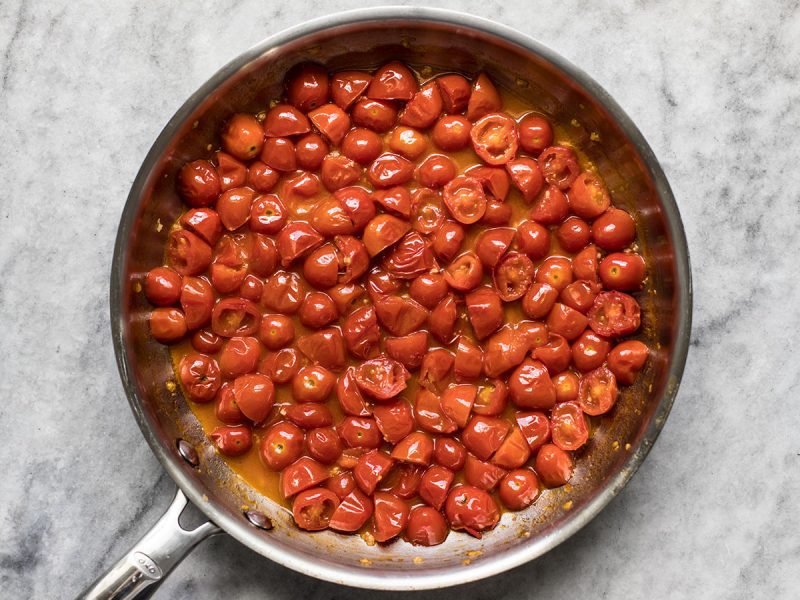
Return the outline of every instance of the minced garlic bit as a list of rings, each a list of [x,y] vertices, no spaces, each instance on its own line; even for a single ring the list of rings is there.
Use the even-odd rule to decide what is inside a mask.
[[[430,76],[432,73],[432,68],[428,65],[426,65],[420,68],[420,74],[426,77]]]
[[[192,125],[192,128],[195,129],[199,126],[199,121],[197,120],[195,120]]]
[[[423,563],[424,560],[423,557],[419,556],[415,556],[414,558],[413,556],[412,562],[415,564],[419,564]]]
[[[576,128],[580,127],[580,122],[576,119],[573,118],[570,123],[571,123],[572,126]]]
[[[170,379],[166,381],[165,386],[167,390],[171,393],[173,393],[176,391],[177,387],[174,381]]]
[[[361,558],[360,560],[359,558],[359,563],[364,566],[370,566],[372,565],[372,561],[370,559],[366,558]]]
[[[573,501],[571,500],[567,500],[562,506],[564,510],[569,510],[571,509],[573,505]]]
[[[529,82],[526,80],[521,78],[517,78],[515,79],[515,83],[518,87],[522,88],[526,88],[529,87]]]
[[[361,536],[365,543],[369,546],[374,546],[376,542],[374,537],[370,532],[366,531],[361,534]]]
[[[260,122],[262,122],[265,120],[266,116],[266,111],[260,111],[255,115],[257,120]]]
[[[472,563],[470,559],[464,559],[463,561],[462,559],[462,563],[465,567],[466,566]]]
[[[601,138],[599,134],[596,132],[591,132],[590,136],[590,140],[595,142],[599,142]]]
[[[208,144],[206,147],[207,151],[211,151],[213,149],[213,145],[212,144]]]
[[[631,446],[630,442],[625,444],[625,449],[626,451],[630,450]]]
[[[620,445],[618,441],[613,441],[611,445],[612,450],[616,451],[619,450]]]
[[[134,282],[133,287],[134,292],[139,293],[143,290],[141,283],[139,281],[135,281],[137,282]]]
[[[568,493],[572,491],[572,489],[573,489],[571,484],[568,483],[564,485],[564,491]]]
[[[276,99],[273,99],[269,101],[269,106],[270,108],[274,108],[276,106],[280,103],[280,101]]]
[[[479,550],[471,550],[466,553],[468,557],[473,558],[475,558],[481,555],[482,555],[483,552]]]
[[[159,217],[156,222],[156,226],[155,228],[157,232],[161,232],[163,229],[163,225]]]

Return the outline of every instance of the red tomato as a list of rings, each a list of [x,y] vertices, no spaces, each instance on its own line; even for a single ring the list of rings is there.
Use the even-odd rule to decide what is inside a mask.
[[[434,188],[442,187],[450,181],[456,176],[457,170],[455,163],[449,157],[437,154],[433,154],[428,156],[419,166],[417,170],[417,178],[422,185],[427,187]]]
[[[291,319],[285,315],[277,314],[265,314],[262,317],[259,329],[259,338],[266,348],[270,350],[277,350],[287,345],[294,339],[295,333],[294,325]]]
[[[303,449],[304,435],[303,431],[293,424],[288,422],[280,422],[271,426],[266,432],[262,438],[260,446],[260,454],[262,462],[269,468],[275,471],[281,471],[299,459]]]
[[[573,462],[570,454],[559,448],[553,444],[545,444],[538,452],[535,463],[535,469],[544,484],[548,487],[558,487],[564,485],[571,479],[573,472]]]
[[[402,286],[402,282],[386,271],[378,267],[374,267],[371,271],[367,279],[368,293],[372,301],[375,302],[387,295],[397,294]]]
[[[454,363],[454,357],[448,350],[441,348],[437,348],[427,353],[423,359],[418,379],[421,386],[436,392],[440,391],[446,387],[449,379],[449,375]],[[436,401],[438,405],[438,397]]]
[[[487,287],[482,287],[466,295],[467,313],[477,339],[481,340],[486,338],[503,324],[504,318],[502,302],[500,297],[494,289]]]
[[[443,101],[438,87],[435,82],[429,82],[416,92],[406,105],[399,118],[401,124],[420,129],[426,129],[434,123],[441,113],[443,108]]]
[[[366,417],[347,416],[337,424],[337,431],[346,446],[352,448],[366,448],[373,449],[378,448],[381,444],[381,434],[374,419]]]
[[[278,104],[269,110],[264,121],[264,131],[267,138],[283,138],[308,133],[311,129],[311,125],[307,117],[297,108],[288,104]]]
[[[281,471],[280,481],[281,489],[284,498],[288,498],[300,492],[318,485],[325,481],[329,476],[329,472],[327,468],[310,457],[302,456],[293,463]]]
[[[510,396],[513,402],[520,408],[549,409],[555,404],[555,388],[546,368],[542,363],[537,360],[528,359],[519,366],[511,375],[508,382]]]
[[[351,116],[354,124],[358,126],[368,128],[378,133],[384,133],[390,130],[395,124],[397,117],[397,110],[391,102],[362,98],[356,102],[351,111]]]
[[[181,360],[178,371],[179,377],[189,399],[195,402],[204,403],[212,401],[220,388],[221,384],[220,370],[217,361],[207,355],[190,353],[184,356]]]
[[[555,406],[551,413],[552,443],[564,451],[574,451],[585,445],[589,437],[589,431],[583,411],[576,402],[565,402]]]
[[[222,238],[217,246],[217,252],[211,267],[211,280],[215,289],[221,293],[231,293],[239,289],[248,272],[248,257],[246,248],[231,236],[226,235]]]
[[[358,458],[357,463],[353,469],[353,474],[360,489],[366,494],[371,495],[374,491],[380,481],[386,476],[393,465],[394,461],[388,454],[375,450],[371,450]]]
[[[457,429],[456,424],[445,415],[441,408],[439,398],[429,390],[425,389],[420,389],[417,394],[414,407],[414,415],[418,425],[424,430],[433,433],[451,433]]]
[[[481,348],[477,345],[467,336],[462,335],[458,337],[458,342],[454,364],[454,372],[456,377],[459,381],[475,379],[479,377],[483,371],[484,359],[484,354]]]
[[[505,410],[507,403],[508,389],[505,383],[499,379],[493,379],[481,385],[472,410],[475,414],[487,416],[495,416],[500,414]]]
[[[332,392],[336,382],[336,378],[330,371],[319,365],[314,365],[301,368],[292,379],[292,395],[296,402],[325,402]]]
[[[457,254],[461,246],[465,236],[465,232],[462,226],[452,221],[444,221],[435,233],[432,248],[435,254],[444,261],[449,261]]]
[[[518,427],[513,427],[493,456],[491,461],[492,463],[505,469],[512,469],[520,467],[526,463],[530,456],[530,449],[523,433]]]
[[[373,523],[372,532],[374,539],[378,542],[386,542],[398,536],[404,531],[409,517],[409,509],[407,504],[401,499],[390,493],[382,492],[375,492],[373,497],[374,501]]]
[[[407,101],[413,98],[418,89],[416,77],[405,65],[397,61],[393,61],[379,68],[373,75],[367,91],[367,97],[384,100],[402,100]]]
[[[506,325],[490,337],[485,346],[483,366],[485,374],[491,378],[496,378],[523,362],[529,349],[529,345],[526,339],[521,335],[510,325]]]
[[[480,181],[486,194],[488,200],[503,204],[510,190],[510,178],[505,168],[482,165],[478,165],[470,168],[466,171],[466,175],[476,178]]]
[[[335,104],[325,104],[309,112],[308,117],[317,129],[332,145],[337,146],[341,143],[345,135],[350,128],[351,123],[349,115]]]
[[[343,498],[341,502],[332,515],[328,526],[334,530],[347,533],[358,531],[367,521],[372,516],[373,510],[373,506],[371,500],[358,490],[352,490],[348,495]]]
[[[463,466],[466,459],[466,451],[461,443],[449,437],[437,437],[434,443],[434,462],[454,472],[460,470]]]
[[[448,74],[437,77],[435,80],[442,96],[443,106],[445,112],[451,114],[461,113],[466,109],[469,99],[471,93],[469,81],[461,75],[457,74]]]
[[[287,79],[286,85],[288,102],[303,111],[307,112],[326,102],[328,98],[329,88],[329,80],[327,72],[323,67],[313,64],[305,64],[296,67]]]
[[[506,302],[511,302],[524,296],[532,283],[534,272],[534,266],[530,259],[525,254],[514,252],[509,252],[502,257],[494,269],[493,274],[494,285],[501,299]]]
[[[167,246],[167,263],[175,269],[180,275],[198,275],[204,272],[210,264],[212,259],[212,248],[198,236],[188,231],[182,230],[173,230],[169,236]]]
[[[544,413],[536,411],[530,412],[516,412],[516,422],[528,445],[531,451],[535,452],[550,439],[550,426],[548,418]]]
[[[462,116],[458,115],[449,115],[440,117],[433,128],[431,135],[433,141],[437,147],[445,151],[456,151],[467,147],[471,140],[470,135],[472,125],[469,120]]]
[[[583,331],[589,323],[589,319],[578,311],[560,303],[555,303],[546,320],[546,325],[551,332],[562,336],[569,341],[576,339]]]
[[[326,243],[315,250],[308,256],[304,262],[303,269],[303,274],[306,280],[313,286],[319,289],[326,289],[331,287],[337,283],[339,276],[339,258],[334,245],[330,243]]]
[[[557,403],[574,401],[578,399],[579,377],[570,371],[565,371],[553,377],[553,381],[556,388],[556,399]]]
[[[506,168],[515,186],[521,193],[525,201],[529,203],[534,200],[541,190],[544,184],[544,180],[536,160],[526,157],[521,157],[517,159],[508,161],[506,165]]]
[[[539,494],[539,481],[535,474],[529,469],[517,469],[508,473],[501,481],[498,488],[498,495],[505,506],[512,510],[518,511],[526,508],[534,502]]]
[[[339,504],[339,499],[334,493],[327,489],[319,487],[305,490],[298,494],[293,502],[292,513],[296,524],[302,529],[309,531],[317,531],[326,529]]]
[[[411,160],[415,160],[427,151],[428,144],[427,139],[417,130],[409,127],[397,126],[392,132],[389,142],[389,148],[393,151]]]
[[[486,210],[486,198],[480,180],[469,176],[461,175],[451,180],[444,186],[443,195],[445,205],[450,213],[457,221],[468,225],[476,222],[482,218]]]
[[[413,432],[408,435],[397,443],[394,447],[391,453],[391,457],[402,462],[408,462],[425,466],[430,465],[433,456],[434,446],[432,438],[427,434],[423,432]]]
[[[386,188],[401,185],[407,182],[413,177],[414,169],[413,164],[401,156],[391,153],[384,153],[374,160],[367,170],[367,176],[371,184],[377,188]]]
[[[498,227],[485,230],[478,237],[475,243],[475,250],[482,263],[489,269],[493,269],[510,247],[516,233],[516,229],[509,227]]]
[[[253,334],[259,329],[261,314],[256,305],[250,301],[240,298],[232,297],[219,300],[213,308],[211,319],[212,329],[216,334],[223,337],[246,336]]]
[[[591,308],[597,295],[601,288],[597,283],[584,280],[578,280],[566,286],[562,291],[560,295],[561,302],[570,307],[580,312],[585,313]]]
[[[366,271],[369,266],[369,256],[366,247],[358,238],[350,236],[335,236],[334,241],[338,251],[339,267],[339,273],[338,280],[340,284],[347,284],[361,277]]]
[[[500,515],[497,505],[488,493],[471,485],[460,485],[450,491],[445,504],[445,514],[453,530],[465,530],[476,538],[481,538],[481,532],[492,528],[498,523]]]
[[[208,160],[196,160],[182,166],[177,177],[177,189],[185,203],[191,207],[203,207],[211,205],[219,195],[221,191],[220,178],[214,166]]]
[[[414,230],[404,236],[387,257],[384,263],[384,268],[393,276],[399,279],[412,279],[425,272],[429,272],[434,266],[434,257],[427,239]]]
[[[465,464],[464,473],[464,477],[467,483],[488,492],[494,489],[507,472],[506,470],[498,466],[488,462],[482,461],[471,454],[468,454]]]
[[[575,366],[578,370],[583,372],[590,371],[597,368],[603,364],[610,349],[610,344],[608,340],[599,336],[591,330],[587,329],[581,335],[572,345],[572,359]]]
[[[247,166],[226,152],[218,151],[215,155],[217,163],[217,170],[220,180],[221,191],[225,191],[232,188],[244,186],[247,178]],[[259,132],[263,141],[263,130],[259,124]]]
[[[267,353],[258,366],[258,370],[271,378],[274,383],[281,384],[288,383],[294,376],[300,367],[300,357],[298,352],[293,348],[285,348],[275,352]]]
[[[364,287],[357,284],[349,283],[347,284],[339,284],[328,290],[328,294],[333,299],[339,313],[343,314],[347,313],[354,303],[364,295],[365,291]]]
[[[428,335],[426,331],[416,331],[400,337],[387,337],[385,341],[386,352],[389,357],[400,362],[408,369],[415,369],[419,367],[428,348]]]
[[[181,218],[180,222],[183,227],[191,231],[197,235],[204,241],[210,245],[215,245],[219,239],[222,233],[222,223],[218,214],[214,209],[208,208],[197,208],[188,210]]]
[[[298,316],[302,324],[307,327],[313,329],[319,329],[328,325],[338,318],[338,313],[332,298],[323,292],[316,291],[308,294],[304,299],[298,312]]]
[[[607,367],[600,367],[582,376],[579,388],[579,403],[584,412],[594,416],[604,414],[611,410],[616,402],[618,393],[616,379],[613,373]]]
[[[409,293],[412,298],[424,306],[429,309],[437,305],[447,294],[449,289],[443,275],[439,273],[425,273],[415,278],[409,285]]]
[[[379,490],[385,492],[389,492],[400,498],[407,499],[414,498],[418,493],[422,477],[425,467],[411,463],[402,463],[392,470],[387,478],[380,484]]]
[[[589,243],[591,236],[591,232],[588,225],[583,219],[576,217],[570,217],[559,226],[556,232],[556,236],[559,242],[564,249],[569,252],[578,252]]]
[[[447,295],[431,312],[428,319],[428,326],[432,335],[443,343],[448,344],[452,341],[455,331],[455,326],[457,318],[457,312],[455,300],[452,295]]]
[[[468,102],[466,115],[469,120],[475,121],[487,114],[501,110],[502,106],[502,101],[498,92],[494,85],[485,73],[480,73],[476,78],[473,83],[471,94]]]
[[[338,370],[344,367],[346,359],[344,338],[339,328],[327,328],[316,332],[304,335],[297,340],[297,348],[311,361],[331,370]]]
[[[265,142],[260,155],[260,160],[277,171],[286,172],[295,170],[297,167],[296,155],[294,143],[290,139],[283,137],[269,137]]]
[[[588,314],[588,324],[598,334],[607,337],[621,337],[633,333],[639,329],[641,321],[640,307],[634,298],[621,292],[602,292],[595,298],[594,303]]]
[[[535,114],[528,114],[519,123],[519,131],[520,145],[524,151],[536,156],[553,143],[553,133],[552,126],[546,118]]]
[[[492,113],[484,116],[475,122],[470,132],[473,148],[477,155],[486,163],[490,165],[504,165],[516,157],[518,149],[518,136],[515,121],[505,113]],[[509,170],[512,177],[517,182],[514,170]],[[530,160],[535,166],[535,161]]]
[[[244,279],[239,289],[239,293],[241,297],[254,302],[259,302],[263,292],[263,281],[256,276],[249,273]]]
[[[252,231],[273,235],[279,232],[285,225],[287,218],[286,210],[278,196],[272,194],[257,197],[250,207],[249,224]]]
[[[398,242],[408,231],[409,227],[408,223],[396,217],[386,214],[380,214],[368,223],[363,235],[363,242],[371,256],[375,256],[390,246]]]
[[[279,180],[280,174],[265,163],[261,161],[253,161],[248,168],[246,180],[247,186],[252,188],[259,192],[264,193],[270,192]]]
[[[636,226],[634,221],[627,211],[611,207],[595,220],[591,228],[591,235],[597,245],[603,249],[609,251],[621,250],[632,243],[636,235]]]
[[[544,283],[548,284],[560,292],[573,281],[574,276],[570,259],[558,256],[550,256],[541,263],[536,271],[535,281],[539,283]]]
[[[230,425],[240,425],[246,423],[246,418],[239,409],[234,399],[232,385],[226,384],[221,387],[217,396],[217,400],[215,408],[215,416],[223,423]]]
[[[226,152],[241,160],[247,161],[258,155],[264,142],[264,131],[261,124],[254,116],[249,114],[237,113],[232,116],[223,128],[221,136],[222,145]]]
[[[197,331],[192,337],[191,342],[193,348],[199,352],[209,354],[218,352],[223,347],[223,338],[206,329]]]
[[[595,173],[583,172],[571,183],[571,188],[568,197],[570,210],[579,217],[590,220],[602,215],[609,207],[611,203],[611,198],[602,180]]]
[[[535,348],[532,353],[534,358],[544,363],[550,373],[559,373],[565,370],[569,366],[572,356],[570,347],[566,339],[561,335],[550,332],[548,343],[543,346]]]
[[[233,395],[237,405],[243,414],[256,424],[263,422],[267,417],[274,403],[274,386],[269,377],[256,373],[237,376],[233,383]]]
[[[277,268],[279,259],[278,254],[277,247],[273,239],[263,234],[256,233],[253,237],[253,241],[250,259],[250,268],[253,273],[260,277],[266,277],[273,274]]]
[[[467,292],[473,289],[480,284],[483,276],[483,267],[481,262],[477,255],[472,251],[468,251],[463,253],[452,262],[447,268],[444,275],[446,281],[450,287],[461,292]]]
[[[144,292],[149,302],[157,306],[166,306],[177,303],[181,296],[182,278],[175,270],[169,267],[164,266],[157,267],[148,272],[144,280]]]
[[[212,442],[222,454],[233,457],[241,455],[249,451],[252,445],[252,433],[249,426],[220,426],[215,428],[209,435]]]
[[[327,480],[324,485],[328,489],[334,492],[340,499],[344,499],[356,489],[356,481],[351,471],[343,471],[335,475],[334,475]]]
[[[535,260],[545,257],[550,251],[550,234],[548,229],[542,225],[534,221],[525,220],[516,227],[516,236],[515,240],[517,248],[532,259]]]
[[[644,259],[640,255],[633,253],[613,253],[608,255],[600,262],[599,269],[600,278],[604,286],[608,289],[626,291],[635,291],[642,287],[646,275]]]
[[[563,191],[570,187],[578,176],[580,169],[578,165],[577,157],[572,149],[560,146],[550,146],[542,151],[538,159],[540,167],[546,181],[552,185]],[[577,215],[586,218],[593,218],[581,214],[576,212]]]
[[[406,388],[406,382],[411,375],[400,362],[384,357],[367,360],[361,363],[355,370],[355,380],[362,392],[379,401],[386,401],[396,396]]]
[[[321,169],[321,179],[326,188],[331,191],[335,191],[355,183],[361,176],[361,169],[357,163],[342,155],[329,154],[324,157]]]
[[[444,390],[440,400],[441,409],[443,413],[461,428],[465,426],[469,419],[471,411],[477,395],[477,390],[476,386],[469,384],[453,385]]]
[[[549,339],[549,333],[546,326],[542,323],[537,321],[522,321],[517,324],[516,328],[517,332],[522,339],[528,350],[535,349],[548,343]]]
[[[346,317],[343,323],[342,330],[347,347],[350,353],[357,358],[373,358],[378,354],[380,342],[380,332],[374,307],[368,305],[355,310]]]
[[[294,404],[283,408],[286,418],[299,427],[306,429],[324,428],[333,424],[333,416],[330,410],[323,404]],[[321,462],[328,463],[333,462],[338,456],[338,454],[331,460]]]
[[[295,153],[298,166],[302,169],[313,171],[319,169],[323,161],[329,150],[328,145],[322,137],[315,133],[309,133],[298,140],[295,147]]]
[[[382,148],[382,140],[375,132],[365,128],[353,128],[344,137],[341,144],[341,152],[348,158],[362,165],[368,164],[380,155]]]
[[[365,92],[372,78],[368,73],[357,71],[342,71],[335,74],[332,78],[330,86],[331,97],[336,104],[345,111]]]
[[[427,469],[422,477],[419,493],[421,499],[437,510],[441,510],[454,479],[454,473],[448,469],[438,465],[434,465]]]
[[[622,342],[615,346],[608,356],[608,367],[615,376],[618,382],[625,385],[632,385],[648,358],[649,350],[645,344],[639,341],[632,340]]]
[[[350,366],[345,373],[338,378],[336,390],[338,402],[342,410],[345,414],[356,416],[368,416],[371,412],[364,399],[355,381],[354,374],[354,368]]]
[[[277,238],[277,248],[281,258],[281,262],[284,267],[288,266],[294,260],[309,253],[324,243],[324,238],[308,224],[303,222],[291,222],[284,227],[280,232]]]
[[[487,461],[501,445],[510,428],[510,423],[505,419],[480,415],[473,417],[462,431],[461,440],[465,447],[479,458]]]
[[[556,187],[552,185],[548,185],[539,195],[534,201],[531,209],[529,213],[529,218],[546,225],[551,225],[561,223],[567,216],[569,210],[566,195]]]
[[[391,402],[379,404],[374,407],[373,414],[378,428],[382,434],[385,441],[391,444],[395,444],[410,434],[414,427],[414,420],[411,407],[405,399],[399,399]]]
[[[428,547],[438,545],[444,542],[450,529],[441,513],[433,508],[425,506],[417,506],[411,510],[408,522],[406,528],[405,539],[412,544]]]

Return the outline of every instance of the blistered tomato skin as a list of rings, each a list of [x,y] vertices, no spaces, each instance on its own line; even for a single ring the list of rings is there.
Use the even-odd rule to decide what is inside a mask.
[[[222,115],[213,146],[179,166],[173,182],[186,211],[155,234],[163,240],[164,265],[151,265],[133,284],[134,302],[148,301],[145,330],[170,349],[181,394],[197,414],[212,445],[239,475],[289,509],[299,530],[360,534],[371,543],[409,543],[424,547],[442,544],[452,528],[480,538],[496,526],[503,510],[521,511],[536,503],[543,488],[561,487],[587,472],[586,447],[603,449],[616,406],[647,370],[648,344],[634,339],[648,315],[639,304],[649,269],[636,241],[636,215],[614,205],[612,196],[627,185],[616,177],[610,190],[569,126],[556,131],[543,110],[501,93],[487,73],[429,73],[393,60],[372,71],[330,71],[321,64],[297,63],[285,76],[280,97],[253,99],[265,112]]]

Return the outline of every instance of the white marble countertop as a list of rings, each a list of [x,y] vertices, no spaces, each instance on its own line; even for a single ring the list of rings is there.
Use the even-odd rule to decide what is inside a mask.
[[[685,221],[695,274],[694,332],[687,368],[675,407],[648,460],[621,495],[585,529],[545,557],[500,576],[458,589],[417,595],[432,598],[483,598],[796,597],[800,588],[800,469],[798,268],[800,208],[796,166],[800,152],[800,10],[796,1],[762,2],[514,2],[466,0],[457,4],[462,10],[498,20],[537,37],[585,69],[616,97],[649,141],[669,177]],[[363,6],[356,0],[299,2],[277,7],[255,0],[165,4],[151,3],[4,0],[0,5],[0,369],[0,598],[57,598],[73,596],[153,524],[168,503],[175,488],[146,445],[128,409],[115,366],[108,321],[108,280],[114,235],[128,188],[147,150],[173,111],[217,68],[270,33],[329,11]],[[406,598],[338,587],[302,576],[265,560],[224,536],[203,543],[162,586],[157,598]]]

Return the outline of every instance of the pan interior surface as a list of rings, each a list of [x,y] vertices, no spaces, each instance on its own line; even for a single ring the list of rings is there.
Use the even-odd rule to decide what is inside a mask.
[[[170,474],[195,504],[236,539],[271,559],[313,576],[344,584],[381,589],[422,589],[459,584],[498,573],[542,554],[582,527],[622,489],[653,443],[671,407],[685,359],[690,322],[690,286],[688,256],[678,213],[664,176],[642,137],[617,105],[588,77],[527,37],[484,20],[444,11],[416,9],[370,9],[313,22],[269,39],[222,69],[178,111],[155,143],[134,184],[120,225],[112,277],[112,325],[119,366],[133,411],[149,443]],[[138,289],[145,272],[161,263],[168,230],[183,209],[174,184],[177,171],[185,161],[212,155],[220,123],[232,112],[262,112],[270,99],[281,97],[283,76],[295,64],[308,61],[324,64],[331,71],[347,68],[372,69],[389,60],[401,60],[415,67],[473,74],[483,70],[500,86],[523,98],[570,133],[570,140],[582,149],[608,185],[615,203],[636,216],[640,244],[650,266],[648,288],[641,296],[644,328],[639,336],[652,347],[651,359],[634,387],[625,389],[615,410],[603,420],[578,459],[572,485],[545,492],[528,511],[504,514],[499,527],[479,540],[453,532],[442,546],[419,548],[402,542],[369,546],[359,537],[323,532],[311,534],[295,529],[290,514],[241,480],[214,451],[175,383],[167,349],[150,338],[147,324],[148,304]],[[201,463],[196,469],[179,457],[176,440],[184,439],[197,449]],[[253,526],[242,513],[253,508],[269,516],[275,527],[267,532]]]

